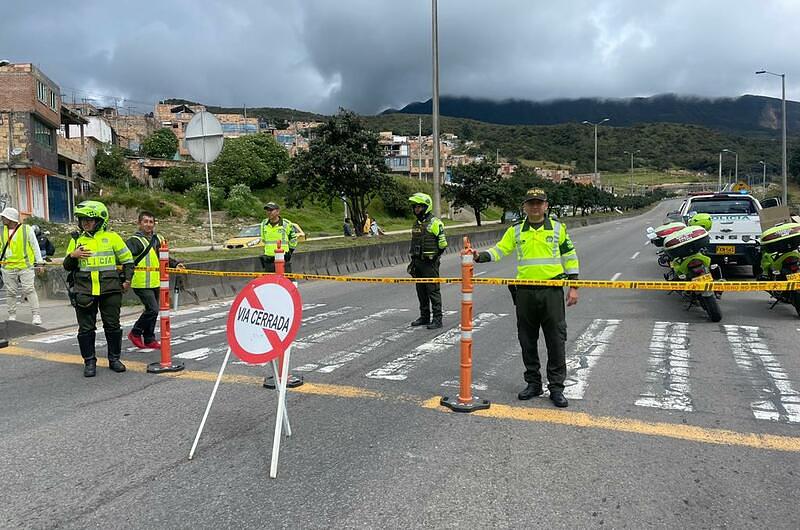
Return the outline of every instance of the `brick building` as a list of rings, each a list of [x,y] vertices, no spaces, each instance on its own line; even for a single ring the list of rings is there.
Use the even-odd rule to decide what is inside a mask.
[[[57,222],[68,221],[72,210],[75,185],[72,174],[72,167],[78,157],[69,152],[58,153],[58,131],[62,124],[82,126],[87,122],[68,109],[62,108],[59,87],[42,72],[31,63],[11,64],[0,64],[0,206],[12,206],[17,208],[23,217],[34,216]]]
[[[204,105],[170,104],[160,104],[155,107],[154,119],[162,127],[171,128],[179,140],[179,152],[182,157],[190,157],[189,152],[185,145],[185,129],[189,122],[195,114],[207,110]],[[240,114],[213,114],[221,123],[224,138],[233,138],[259,132],[259,119],[252,117],[248,118]]]

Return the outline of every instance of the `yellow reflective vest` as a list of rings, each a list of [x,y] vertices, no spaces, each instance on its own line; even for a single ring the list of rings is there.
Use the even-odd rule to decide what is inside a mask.
[[[64,269],[74,272],[74,288],[76,293],[98,296],[102,294],[121,291],[121,280],[117,265],[123,265],[126,269],[124,273],[129,280],[132,270],[133,256],[120,236],[115,232],[99,230],[93,234],[83,232],[77,239],[73,237],[70,241],[64,261]],[[82,246],[92,253],[89,257],[77,259],[69,256],[78,246]]]
[[[134,269],[134,274],[131,283],[131,288],[156,288],[160,287],[160,271],[147,269],[158,269],[160,264],[158,252],[164,239],[161,235],[156,234],[157,240],[158,241],[138,263]],[[136,234],[133,236],[140,241],[143,246],[143,250],[149,246],[150,242],[146,237]]]
[[[579,275],[579,260],[574,247],[567,233],[566,226],[557,221],[553,221],[546,216],[543,225],[537,229],[530,226],[527,220],[512,226],[505,232],[501,240],[493,247],[487,251],[492,261],[498,261],[516,250],[517,262],[517,279],[547,280],[561,278],[567,275]]]
[[[260,231],[261,240],[264,244],[264,255],[274,257],[279,240],[281,243],[281,248],[286,252],[293,251],[297,247],[298,241],[297,233],[292,222],[284,218],[280,218],[279,223],[275,225],[270,224],[269,219],[264,219],[261,224]]]
[[[5,255],[3,268],[10,270],[20,270],[30,268],[35,264],[35,259],[36,253],[30,241],[32,228],[26,225],[19,225],[8,245]],[[3,226],[2,238],[0,238],[0,248],[1,250],[9,239],[9,230],[8,226]]]

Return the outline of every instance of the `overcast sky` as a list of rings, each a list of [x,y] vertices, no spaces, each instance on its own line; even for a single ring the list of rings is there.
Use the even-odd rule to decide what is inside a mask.
[[[431,0],[3,0],[0,4],[0,59],[35,63],[62,88],[65,100],[111,96],[145,111],[161,98],[178,97],[216,105],[289,107],[329,114],[341,106],[367,114],[431,97]],[[787,99],[800,99],[800,55],[797,51],[800,0],[438,0],[441,94],[500,99],[548,100],[553,98],[646,96],[667,93],[713,97],[758,94],[780,97],[780,79],[753,75],[759,68],[787,74]]]

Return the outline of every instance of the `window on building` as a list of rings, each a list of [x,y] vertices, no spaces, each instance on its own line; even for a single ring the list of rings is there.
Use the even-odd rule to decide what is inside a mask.
[[[41,81],[37,80],[37,99],[43,103],[47,104],[47,92],[48,90],[46,85]]]
[[[32,118],[33,126],[33,135],[36,142],[45,147],[52,149],[55,143],[53,136],[55,131],[34,117]]]
[[[53,91],[49,91],[49,105],[52,110],[56,111],[58,108],[57,96],[55,92]]]

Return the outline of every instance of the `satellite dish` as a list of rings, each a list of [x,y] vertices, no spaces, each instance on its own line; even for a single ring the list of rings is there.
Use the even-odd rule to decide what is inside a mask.
[[[24,149],[18,147],[13,149],[10,151],[11,156],[18,156],[24,152]]]
[[[185,144],[192,158],[201,163],[209,163],[214,161],[218,156],[222,150],[224,138],[222,128],[220,123],[214,115],[206,111],[194,115],[188,124],[185,131]]]

